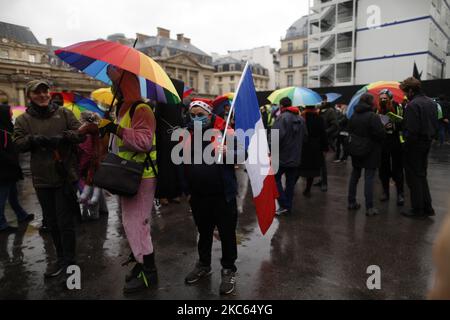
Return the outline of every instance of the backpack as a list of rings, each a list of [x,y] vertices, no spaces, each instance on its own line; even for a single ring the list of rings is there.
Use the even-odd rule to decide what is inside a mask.
[[[372,143],[371,139],[367,137],[363,137],[352,133],[349,137],[348,147],[349,153],[350,155],[355,157],[362,158],[366,156],[371,153],[372,147]]]

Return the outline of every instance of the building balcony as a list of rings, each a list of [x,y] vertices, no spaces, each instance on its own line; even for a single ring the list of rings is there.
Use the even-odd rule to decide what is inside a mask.
[[[293,46],[292,50],[286,49],[280,49],[279,53],[281,54],[279,55],[291,54],[302,53],[306,53],[308,49],[308,47],[298,46],[294,47]]]

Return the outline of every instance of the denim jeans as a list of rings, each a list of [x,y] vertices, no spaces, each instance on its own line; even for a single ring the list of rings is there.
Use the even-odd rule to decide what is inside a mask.
[[[367,209],[373,208],[373,197],[374,185],[376,169],[365,169],[365,183],[364,190],[366,210]],[[356,204],[356,198],[357,188],[358,182],[361,176],[362,168],[353,167],[350,180],[349,186],[348,201],[349,205]]]
[[[291,167],[280,167],[278,171],[275,176],[277,187],[279,194],[278,200],[281,207],[288,210],[291,210],[293,201],[295,185],[298,179],[298,167],[289,168]],[[283,188],[281,179],[284,174],[286,178],[286,186],[287,187]]]
[[[6,201],[8,201],[11,207],[15,213],[18,221],[25,219],[28,214],[19,204],[17,187],[15,182],[11,182],[13,183],[0,184],[0,231],[8,227],[8,224],[6,220],[5,213],[4,215],[6,205]]]

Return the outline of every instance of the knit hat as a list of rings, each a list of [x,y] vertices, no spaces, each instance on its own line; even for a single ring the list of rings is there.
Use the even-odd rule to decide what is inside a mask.
[[[212,102],[210,99],[196,98],[192,100],[189,106],[189,112],[192,108],[196,107],[200,107],[201,108],[210,114],[212,113]]]

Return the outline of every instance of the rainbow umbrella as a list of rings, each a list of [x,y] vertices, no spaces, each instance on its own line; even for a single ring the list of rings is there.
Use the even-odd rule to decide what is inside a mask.
[[[73,112],[77,119],[80,119],[81,112],[86,111],[90,111],[96,113],[102,117],[104,116],[104,111],[99,108],[95,102],[78,94],[72,93],[63,92],[59,93],[63,96],[64,103],[63,106]],[[58,94],[57,92],[52,94]]]
[[[268,99],[271,103],[275,104],[279,104],[281,99],[285,97],[289,97],[292,101],[292,105],[294,106],[311,105],[315,105],[320,104],[322,100],[319,94],[307,88],[301,87],[289,87],[277,90],[276,90],[269,95]]]
[[[400,83],[396,81],[379,81],[367,85],[360,89],[352,98],[348,106],[347,111],[347,118],[351,118],[353,114],[355,106],[359,103],[361,96],[365,93],[369,93],[375,96],[374,102],[377,108],[379,107],[379,101],[377,98],[381,90],[385,89],[389,89],[393,94],[393,100],[400,104],[404,101],[404,92],[400,88]]]
[[[24,106],[11,106],[12,116],[13,120],[17,119],[20,115],[26,112],[26,107]]]
[[[110,87],[106,88],[101,88],[96,90],[91,93],[91,98],[97,102],[101,104],[110,106],[112,103],[113,98],[113,94]]]
[[[182,102],[171,80],[161,67],[152,59],[144,54],[133,48],[117,43],[104,40],[95,40],[77,43],[71,46],[56,50],[55,54],[61,59],[72,66],[105,83],[111,86],[112,82],[107,73],[108,65],[112,65],[135,74],[138,78],[140,83],[141,97],[155,100],[159,102],[176,104]]]

